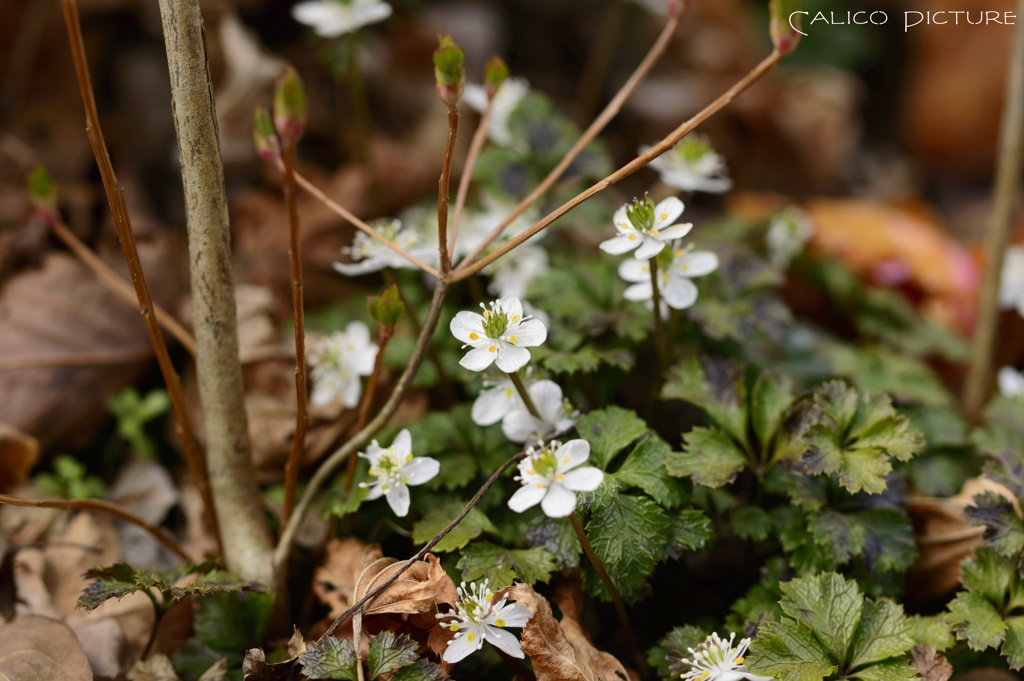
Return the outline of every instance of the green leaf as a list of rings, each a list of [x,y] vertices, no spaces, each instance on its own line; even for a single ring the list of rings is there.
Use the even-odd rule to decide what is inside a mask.
[[[136,569],[125,563],[119,563],[106,568],[89,570],[84,577],[98,580],[86,588],[83,594],[79,597],[76,607],[90,612],[109,599],[114,597],[118,600],[143,588],[136,583]]]
[[[792,619],[768,623],[761,629],[757,638],[752,642],[746,663],[750,671],[755,674],[775,677],[776,681],[819,681],[836,672],[837,667],[809,627],[801,622]]]
[[[1011,501],[1003,496],[989,491],[973,497],[974,505],[965,507],[962,513],[970,526],[985,526],[984,538],[986,543],[1004,556],[1012,556],[1024,549],[1024,522],[1017,514]]]
[[[867,538],[862,557],[869,568],[877,572],[904,572],[911,567],[918,555],[912,523],[904,510],[879,508],[859,512],[854,515],[867,531]]]
[[[994,549],[987,547],[977,549],[974,556],[970,556],[961,563],[961,581],[965,587],[980,594],[995,603],[1003,603],[1007,592],[1010,588],[1016,568],[1013,561],[999,555]]]
[[[635,358],[631,352],[622,348],[616,348],[604,350],[587,344],[580,348],[572,351],[558,351],[543,345],[530,351],[537,364],[549,371],[556,374],[572,374],[577,373],[590,374],[595,372],[603,365],[629,372],[635,363]]]
[[[1002,653],[1006,658],[1010,669],[1014,670],[1018,670],[1024,667],[1024,617],[1019,616],[1009,618],[1006,622],[1008,628],[1006,634],[1005,641],[1002,648]]]
[[[385,631],[370,637],[368,644],[368,662],[369,678],[374,679],[383,674],[389,673],[414,663],[418,658],[417,652],[418,644],[411,637],[404,635],[397,635],[392,632]]]
[[[185,657],[191,652],[195,661],[199,662],[203,656],[195,653],[206,653],[205,665],[198,670],[197,676],[220,658],[227,658],[229,667],[234,667],[241,664],[245,650],[262,645],[273,605],[273,598],[267,594],[222,592],[213,594],[200,600],[198,610],[193,613],[193,624],[194,636],[186,644],[186,649],[177,651],[173,658],[177,666],[180,652]]]
[[[474,506],[460,523],[433,548],[438,552],[446,552],[460,549],[484,532],[498,536],[499,531],[481,510]],[[465,507],[465,503],[458,501],[451,501],[431,509],[423,519],[413,525],[413,541],[417,544],[426,544],[452,522]]]
[[[405,667],[400,670],[391,676],[390,681],[442,681],[448,678],[440,666],[425,659],[419,659],[413,664]]]
[[[767,449],[782,425],[783,417],[793,402],[792,382],[789,378],[774,372],[764,372],[758,377],[751,391],[751,419],[754,430],[762,449]]]
[[[742,538],[758,541],[765,541],[769,536],[772,525],[770,517],[764,510],[757,506],[744,506],[735,512],[729,520],[735,533]]]
[[[973,591],[966,591],[958,594],[948,607],[949,612],[948,619],[956,625],[958,639],[967,639],[970,649],[979,651],[1000,645],[1005,637],[1007,626],[995,606],[980,593]]]
[[[920,678],[918,670],[909,664],[908,660],[904,657],[899,657],[868,666],[852,673],[851,676],[865,681],[907,681]]]
[[[663,399],[677,399],[689,402],[704,410],[709,419],[737,442],[747,445],[747,418],[748,414],[746,402],[745,371],[741,365],[731,361],[714,358],[709,359],[702,365],[695,356],[673,367],[662,393]]]
[[[302,674],[311,679],[332,679],[342,681],[357,681],[357,661],[353,645],[349,640],[329,637],[321,644],[314,643],[298,656],[298,662],[302,667]]]
[[[607,467],[616,454],[647,431],[646,423],[632,411],[614,406],[588,413],[577,422],[576,428],[581,437],[591,444],[591,455],[596,465],[603,469]]]
[[[844,660],[861,618],[864,599],[854,580],[847,580],[835,572],[795,579],[780,586],[785,594],[779,603],[785,613],[794,619],[805,622],[837,660]]]
[[[938,652],[946,651],[955,645],[955,637],[951,627],[943,615],[927,616],[915,615],[912,619],[915,625],[915,631],[913,637],[916,645],[930,645],[935,647]]]
[[[197,564],[185,564],[167,573],[152,571],[138,570],[122,562],[106,568],[93,569],[86,572],[86,578],[98,580],[85,589],[76,606],[90,612],[110,598],[120,599],[134,592],[156,588],[160,591],[165,606],[187,595],[205,596],[217,592],[263,591],[261,584],[238,579],[230,573],[214,570],[215,563],[210,560]],[[201,577],[180,588],[174,584],[191,573],[200,573]]]
[[[808,522],[808,528],[814,538],[815,544],[825,550],[831,560],[840,565],[844,564],[854,557],[861,554],[866,546],[867,538],[866,527],[855,517],[830,509],[825,509],[811,515]]]
[[[648,661],[651,666],[659,670],[660,674],[664,677],[681,675],[687,665],[682,665],[681,660],[689,657],[689,648],[695,648],[707,638],[709,632],[702,628],[692,625],[685,625],[680,627],[676,627],[659,641],[657,645],[651,648],[648,653]]]
[[[532,523],[527,535],[528,539],[533,546],[541,546],[553,554],[558,570],[566,570],[579,567],[579,561],[582,548],[569,520],[565,519],[552,519],[540,514]]]
[[[325,517],[343,518],[357,511],[369,493],[369,488],[353,485],[347,492],[339,487],[327,491],[327,498],[323,512]]]
[[[905,615],[902,606],[885,599],[874,601],[869,600],[865,602],[861,619],[852,644],[850,667],[856,669],[862,666],[882,661],[887,658],[902,655],[909,651],[915,644],[913,637],[916,628],[914,622]]]
[[[720,487],[732,482],[747,463],[745,456],[730,436],[723,431],[701,427],[697,427],[684,435],[684,452],[670,452],[666,457],[666,468],[671,475],[678,477],[690,476],[695,483],[711,487]]]
[[[445,452],[432,455],[440,464],[439,474],[425,484],[428,490],[438,490],[443,489],[451,491],[464,487],[472,481],[476,475],[478,468],[477,460],[473,455],[466,453],[455,453]]]
[[[714,538],[714,531],[711,526],[711,521],[702,511],[695,509],[689,509],[674,513],[670,518],[670,524],[668,530],[668,541],[666,545],[666,558],[678,559],[684,551],[696,551],[701,549]]]
[[[486,578],[490,581],[490,587],[495,590],[510,585],[513,579],[518,579],[526,583],[547,582],[556,568],[553,554],[541,547],[534,547],[527,549],[509,549],[486,542],[475,542],[462,550],[461,557],[456,566],[462,572],[464,581],[470,582]]]
[[[612,578],[618,584],[629,588],[638,586],[652,573],[656,564],[661,558],[668,540],[669,518],[657,504],[649,498],[624,494],[619,496],[613,503],[593,516],[587,527],[588,536],[595,552]]]
[[[640,441],[619,469],[609,477],[626,485],[640,488],[666,508],[671,509],[683,503],[684,493],[679,483],[667,475],[665,464],[666,457],[671,451],[671,446],[656,436],[651,436]]]

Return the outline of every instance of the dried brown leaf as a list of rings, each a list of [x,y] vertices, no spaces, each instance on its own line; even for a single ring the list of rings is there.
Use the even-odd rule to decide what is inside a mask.
[[[947,681],[952,676],[953,668],[945,656],[937,652],[935,647],[930,645],[916,645],[911,652],[913,666],[918,669],[924,681]]]
[[[37,439],[23,433],[15,427],[5,423],[0,423],[0,491],[24,484],[28,478],[29,473],[39,458],[40,447]]]
[[[169,658],[165,655],[160,654],[151,656],[147,661],[139,660],[127,674],[128,681],[180,681]]]
[[[228,674],[227,676],[228,667],[226,658],[222,658],[199,677],[198,681],[228,681]]]
[[[81,645],[69,627],[59,620],[38,616],[20,617],[12,623],[0,626],[0,681],[92,681],[93,674]]]
[[[304,638],[296,626],[288,645],[288,659],[274,664],[267,663],[264,651],[258,648],[248,650],[243,661],[243,677],[245,681],[285,681],[290,678],[298,657],[307,647]]]

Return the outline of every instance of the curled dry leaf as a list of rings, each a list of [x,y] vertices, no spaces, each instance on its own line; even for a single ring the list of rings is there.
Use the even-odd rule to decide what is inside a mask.
[[[248,650],[243,661],[243,673],[245,681],[284,681],[291,678],[291,673],[295,666],[295,662],[299,655],[305,651],[307,647],[304,638],[296,626],[288,645],[288,656],[286,660],[272,664],[266,662],[266,658],[263,650],[258,648]],[[204,678],[215,670],[212,668],[204,674]],[[219,677],[211,677],[211,681]]]
[[[517,584],[501,592],[534,613],[522,632],[522,649],[529,656],[538,681],[628,681],[630,677],[621,663],[610,654],[596,650],[573,615],[579,615],[576,606],[581,600],[569,597],[561,599],[572,612],[565,612],[561,623],[555,620],[549,602],[527,584]]]
[[[228,667],[226,658],[222,658],[208,669],[199,677],[198,681],[228,681]]]
[[[353,537],[331,540],[325,547],[323,563],[315,570],[312,589],[320,601],[331,608],[329,615],[331,619],[336,618],[349,607],[357,579],[364,566],[364,562],[369,563],[381,558],[383,554],[379,546],[366,544]]]
[[[170,659],[165,655],[159,654],[151,656],[147,661],[139,660],[127,674],[128,681],[181,681],[176,673]]]
[[[38,616],[20,617],[12,623],[0,626],[0,681],[92,681],[93,674],[85,653],[71,629],[64,623],[54,619]]]
[[[39,459],[40,447],[37,439],[23,433],[16,428],[6,423],[0,423],[0,491],[24,484],[31,469]]]
[[[930,645],[916,645],[911,652],[913,666],[919,671],[924,681],[948,681],[953,672],[953,668],[945,656],[937,652],[935,647]]]

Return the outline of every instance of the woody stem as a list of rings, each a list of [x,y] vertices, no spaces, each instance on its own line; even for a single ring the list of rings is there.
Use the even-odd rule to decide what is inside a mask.
[[[538,411],[531,398],[525,386],[517,372],[508,372],[507,374],[516,388],[529,412],[536,418],[540,419],[541,418]]]

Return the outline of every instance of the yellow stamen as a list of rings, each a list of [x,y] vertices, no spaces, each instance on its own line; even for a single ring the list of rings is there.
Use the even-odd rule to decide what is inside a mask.
[[[537,486],[538,489],[543,489],[544,485],[540,483],[538,483]]]
[[[508,388],[506,391],[507,398],[508,397],[512,397],[514,393],[514,391],[512,388]]]
[[[475,633],[471,632],[467,634],[467,640],[472,643],[475,639]]]
[[[570,455],[566,455],[563,460],[563,463],[567,463],[566,464],[570,463],[571,459]]]
[[[517,336],[514,336],[510,337],[510,342],[515,343],[517,342]]]
[[[657,229],[655,229],[651,231],[652,236],[656,236],[659,234],[659,230]]]
[[[470,339],[475,341],[476,340],[479,338],[478,334],[474,332],[470,334]]]
[[[460,628],[460,626],[456,624],[449,627],[451,631],[455,632],[458,631]]]
[[[559,474],[556,478],[557,481],[562,481],[565,475]]]
[[[495,346],[490,346],[489,348],[489,352],[495,352],[496,350]]]
[[[519,315],[514,315],[512,319],[513,322],[518,321],[520,317]]]
[[[381,489],[386,492],[387,490],[387,485],[385,484],[383,485],[382,485]]]
[[[663,281],[661,282],[666,282],[669,280],[669,276],[667,275],[662,275],[661,280]]]
[[[634,240],[636,239],[636,235],[635,234],[631,234],[627,236],[629,240]]]
[[[735,657],[734,663],[738,665],[739,664],[743,664],[745,660],[745,657],[741,656],[736,658]]]
[[[668,218],[668,213],[663,213],[660,218],[661,221],[666,221]]]
[[[535,474],[535,470],[531,468],[527,472],[528,475],[533,475]]]
[[[409,478],[407,477],[403,477],[403,484],[408,484]]]
[[[407,462],[412,460],[413,456],[410,452],[409,454],[407,454],[406,460]]]
[[[494,624],[498,627],[503,627],[505,626],[505,622],[501,619],[497,619]]]

